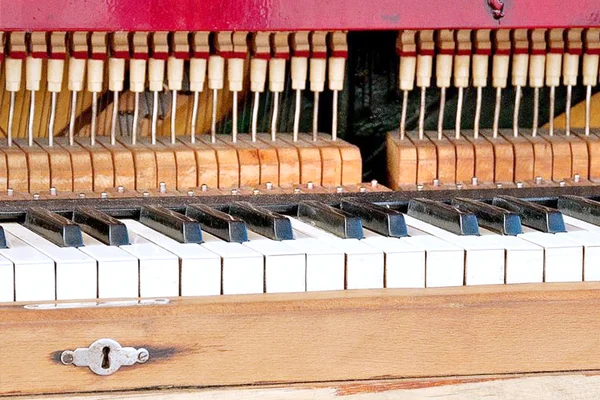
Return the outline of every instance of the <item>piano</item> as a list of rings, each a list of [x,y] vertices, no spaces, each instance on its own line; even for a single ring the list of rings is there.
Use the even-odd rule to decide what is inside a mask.
[[[595,121],[600,57],[600,9],[591,1],[471,0],[339,2],[151,0],[66,2],[0,1],[0,396],[49,395],[170,388],[218,388],[433,378],[600,371],[597,312],[600,299],[600,132]],[[384,164],[366,170],[371,155],[348,131],[349,92],[359,79],[350,72],[361,54],[354,47],[361,39],[393,59],[395,81],[383,93],[394,93],[394,128],[373,139],[386,155]],[[394,41],[374,44],[368,31],[381,31]]]

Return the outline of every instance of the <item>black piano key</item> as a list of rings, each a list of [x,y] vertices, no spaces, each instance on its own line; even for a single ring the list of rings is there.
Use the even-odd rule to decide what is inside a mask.
[[[185,215],[197,221],[201,224],[203,230],[219,238],[228,242],[233,242],[242,243],[248,241],[248,236],[246,223],[241,219],[228,214],[203,204],[195,204],[186,206]]]
[[[408,235],[406,225],[403,214],[401,212],[368,202],[355,199],[345,199],[341,201],[341,209],[353,215],[360,217],[363,226],[382,235],[389,237],[404,237]]]
[[[323,203],[316,201],[305,201],[298,204],[297,217],[302,220],[311,224],[318,228],[345,239],[362,239],[364,236],[361,218],[344,210],[335,208]]]
[[[36,233],[55,244],[62,247],[79,247],[83,246],[83,241],[81,229],[77,224],[67,218],[43,208],[39,207],[32,207],[27,210],[24,226],[30,230]]]
[[[564,214],[589,223],[600,226],[600,202],[577,196],[568,195],[559,197],[558,202],[558,210]]]
[[[143,224],[181,243],[202,243],[202,229],[200,223],[196,220],[190,217],[165,208],[160,206],[142,206],[140,213],[140,217],[139,221]]]
[[[477,218],[473,213],[463,211],[444,203],[427,199],[419,198],[410,200],[407,214],[422,221],[450,232],[459,235],[479,235],[479,228]]]
[[[107,245],[114,246],[129,245],[129,238],[126,225],[115,218],[100,211],[92,207],[77,207],[73,213],[73,221],[80,226],[81,230],[98,240]]]
[[[0,249],[4,249],[7,248],[7,243],[4,228],[0,226]]]
[[[493,199],[493,205],[501,207],[517,214],[521,217],[521,223],[526,226],[530,227],[543,232],[552,233],[566,232],[566,230],[562,215],[560,211],[538,204],[519,199],[511,196],[498,196]]]
[[[294,238],[291,223],[287,217],[264,208],[258,207],[248,202],[232,202],[229,207],[229,214],[239,218],[246,222],[248,229],[257,233],[270,239],[279,241],[284,240],[293,240]]]
[[[454,198],[451,203],[463,211],[475,214],[479,225],[504,235],[515,236],[522,233],[521,219],[518,215],[508,210],[479,201],[466,198]]]

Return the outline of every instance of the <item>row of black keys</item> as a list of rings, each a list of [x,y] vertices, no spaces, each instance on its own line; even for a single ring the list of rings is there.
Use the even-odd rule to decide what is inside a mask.
[[[600,226],[600,202],[576,196],[565,196],[558,199],[558,209],[508,196],[498,196],[490,203],[464,198],[454,198],[451,204],[424,199],[410,200],[406,214],[458,235],[479,235],[479,225],[503,235],[517,235],[522,233],[522,224],[543,232],[555,233],[566,231],[562,213]],[[244,242],[248,240],[248,229],[273,240],[293,240],[294,236],[290,220],[286,216],[247,202],[234,202],[229,205],[227,213],[203,204],[190,205],[181,213],[159,206],[143,206],[140,211],[140,222],[155,230],[182,243],[202,243],[202,230],[230,242]],[[364,227],[387,237],[407,237],[407,227],[402,213],[387,207],[355,199],[342,200],[339,208],[315,201],[306,201],[298,204],[296,217],[310,223],[316,227],[342,238],[362,239]],[[108,245],[122,245],[129,244],[127,228],[121,221],[92,207],[77,207],[72,214],[72,219],[39,207],[33,207],[27,211],[24,226],[60,246],[79,247],[83,245],[82,231]],[[0,226],[0,246],[6,248],[6,241],[3,230]]]

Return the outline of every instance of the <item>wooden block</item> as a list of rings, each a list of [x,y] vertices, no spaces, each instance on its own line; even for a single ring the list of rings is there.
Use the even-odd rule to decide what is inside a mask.
[[[556,129],[553,136],[549,136],[546,130],[539,130],[540,136],[550,144],[552,151],[552,177],[551,179],[557,182],[572,177],[572,156],[570,143],[564,138],[564,134]]]
[[[30,147],[25,139],[19,139],[14,141],[13,140],[13,145],[19,146],[26,156],[29,173],[29,192],[31,193],[47,191],[50,187],[50,167],[48,154],[39,146],[35,142]]]
[[[578,174],[582,177],[586,177],[589,176],[589,156],[588,149],[586,141],[579,137],[580,136],[572,134],[568,136],[564,136],[565,139],[569,144],[571,148],[572,164],[572,172],[570,177],[572,177],[576,174]]]
[[[590,135],[586,136],[583,130],[576,129],[571,132],[577,136],[586,143],[587,147],[588,157],[589,161],[588,168],[588,179],[600,179],[600,138],[598,130],[591,130]]]
[[[155,145],[151,144],[150,138],[141,138],[139,143],[145,145],[148,150],[154,153],[156,164],[156,176],[158,184],[162,182],[166,184],[168,188],[175,189],[177,185],[177,167],[175,157],[173,150],[166,146],[158,140]]]
[[[397,131],[393,132],[388,132],[386,136],[387,168],[388,184],[394,189],[399,189],[401,184],[417,184],[417,149],[413,143],[408,139],[401,140]]]
[[[136,174],[134,161],[132,152],[121,144],[118,140],[114,145],[110,145],[110,138],[98,137],[97,142],[107,149],[111,153],[113,162],[114,172],[114,187],[122,186],[133,191],[136,187]]]
[[[59,143],[71,156],[73,168],[73,190],[80,192],[94,191],[101,192],[113,187],[115,180],[115,170],[112,153],[102,145],[98,143],[92,147],[88,138],[80,138],[76,139],[73,145],[69,145],[66,138],[56,138],[55,142]]]
[[[445,137],[454,147],[456,156],[456,165],[455,178],[454,182],[465,182],[463,183],[471,182],[471,180],[475,175],[475,157],[473,145],[464,137],[457,139],[455,137],[454,132],[447,131],[443,133]]]
[[[218,165],[215,150],[202,142],[196,141],[195,143],[191,143],[190,138],[186,136],[180,136],[177,141],[193,151],[195,156],[197,172],[197,180],[196,187],[200,187],[204,184],[211,188],[218,188]]]
[[[235,188],[239,187],[239,180],[240,176],[239,171],[239,163],[236,150],[227,144],[218,140],[214,143],[211,142],[210,135],[198,135],[196,141],[201,143],[210,148],[215,152],[217,161],[218,187],[222,189]]]
[[[176,166],[176,189],[182,191],[186,191],[197,186],[198,177],[196,160],[194,150],[179,141],[172,143],[169,138],[161,137],[156,139],[166,148],[173,152]]]
[[[360,151],[358,147],[338,138],[335,141],[331,140],[331,136],[324,134],[319,134],[319,142],[324,142],[331,146],[339,149],[341,160],[341,185],[347,185],[360,184],[362,181],[362,159]]]
[[[437,132],[426,132],[425,135],[436,148],[437,160],[437,179],[442,183],[454,183],[456,178],[456,164],[457,160],[456,155],[456,150],[453,144],[444,136],[439,140],[437,136]],[[427,183],[426,181],[421,183]]]
[[[525,137],[526,133],[525,131],[521,131],[519,136],[515,137],[512,130],[500,130],[499,135],[503,137],[508,142],[513,146],[514,162],[514,181],[525,181],[534,179],[534,163],[535,159],[534,154],[533,147],[530,141]]]
[[[5,153],[1,151],[0,152],[0,193],[5,193],[8,188],[8,175],[7,158]]]
[[[501,136],[494,138],[491,130],[481,130],[480,135],[490,142],[494,149],[494,182],[499,183],[514,182],[514,152],[512,144],[507,141]]]
[[[257,150],[259,163],[260,173],[259,184],[264,185],[269,182],[274,184],[279,185],[279,160],[276,148],[267,143],[257,139],[255,142],[252,142],[251,135],[247,134],[238,134],[238,141],[251,146]]]
[[[300,179],[299,183],[306,183],[311,182],[322,185],[338,185],[341,180],[341,157],[338,150],[332,147],[328,147],[324,142],[313,142],[312,135],[304,134],[299,134],[298,141],[294,142],[291,134],[279,134],[277,138],[277,142],[281,141],[297,149],[299,161],[300,173]],[[283,182],[280,186],[285,186]]]
[[[534,157],[533,166],[534,164],[534,177],[541,177],[545,180],[552,180],[552,147],[546,140],[539,136],[532,137],[529,130],[522,130],[524,136],[532,145]]]
[[[150,190],[158,187],[158,181],[156,157],[153,151],[148,148],[145,144],[141,142],[142,138],[138,138],[138,142],[134,145],[128,143],[128,139],[121,138],[116,140],[127,150],[131,153],[134,165],[135,181],[135,189],[139,191],[144,190]]]
[[[489,183],[494,181],[494,149],[492,144],[483,137],[474,138],[472,135],[464,135],[464,138],[470,142],[473,147],[474,155],[474,176],[477,177],[479,182],[484,183]]]
[[[406,135],[413,143],[417,149],[417,183],[425,184],[430,183],[435,179],[441,180],[440,173],[451,182],[453,182],[455,174],[456,157],[454,147],[448,142],[443,139],[436,144],[429,140],[426,133],[424,140],[418,139],[417,132],[412,132]],[[435,137],[437,142],[437,132],[431,132],[432,137]],[[441,147],[441,156],[438,152]],[[441,165],[440,163],[447,163]]]
[[[218,140],[235,149],[238,158],[239,168],[239,187],[249,186],[253,187],[260,184],[260,170],[261,172],[258,150],[250,144],[244,141],[238,139],[236,143],[231,142],[231,137],[222,137],[223,135],[219,135]]]
[[[304,183],[311,181],[316,183],[321,181],[321,170],[320,153],[314,151],[302,153],[302,155],[312,155],[318,157],[318,162],[314,161],[314,156],[312,162],[307,159],[301,162],[300,153],[297,147],[290,144],[280,136],[275,142],[271,141],[270,134],[258,134],[258,140],[271,146],[276,149],[279,162],[279,186],[283,186],[296,185],[300,183],[302,178],[308,180]]]
[[[7,175],[8,179],[7,188],[11,188],[16,192],[25,193],[29,193],[29,172],[27,160],[25,153],[17,146],[13,145],[8,148],[5,138],[2,142],[2,151],[6,157]]]
[[[73,191],[73,168],[70,154],[59,145],[55,143],[53,146],[48,146],[48,139],[38,139],[34,141],[39,147],[45,150],[48,155],[50,170],[50,187],[54,187],[59,191]]]
[[[314,141],[312,140],[312,136],[307,134],[300,134],[298,142],[303,141],[318,149],[321,157],[321,184],[324,186],[330,185],[337,186],[341,185],[342,165],[342,161],[339,149],[335,146],[322,140]]]

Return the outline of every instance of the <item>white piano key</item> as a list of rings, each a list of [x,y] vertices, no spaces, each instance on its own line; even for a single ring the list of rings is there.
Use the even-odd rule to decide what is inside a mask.
[[[539,283],[543,282],[544,272],[544,249],[538,245],[514,236],[504,236],[497,234],[492,238],[505,248],[505,283],[509,284],[526,283]],[[481,234],[489,234],[490,232],[484,229],[480,229]]]
[[[294,231],[295,240],[283,241],[288,245],[300,251],[306,255],[306,291],[319,291],[344,290],[345,272],[345,254],[340,250],[336,248],[309,236],[299,231]]]
[[[5,231],[8,249],[0,249],[0,256],[4,257],[9,260],[14,264],[14,275],[15,297],[15,301],[43,301],[54,300],[56,296],[55,273],[54,262],[49,258],[28,244],[22,241],[10,233]]]
[[[119,247],[138,259],[139,273],[139,297],[155,297],[159,296],[174,297],[179,295],[179,259],[174,255],[139,235],[133,232],[129,232],[130,244]]]
[[[452,244],[413,227],[407,225],[409,237],[403,239],[408,243],[418,248],[423,249],[426,253],[426,287],[462,286],[464,283],[464,250]]]
[[[56,300],[95,299],[97,296],[97,266],[95,260],[73,247],[60,247],[51,242],[34,232],[17,223],[7,223],[2,225],[5,230],[16,236],[42,253],[54,261],[55,267],[56,291]]]
[[[101,242],[87,234],[82,233],[84,247],[78,249],[96,261],[98,272],[98,297],[103,299],[116,298],[137,298],[138,294],[139,284],[138,259],[116,246],[109,246]]]
[[[300,251],[281,242],[269,239],[250,231],[249,230],[248,235],[249,241],[242,244],[263,255],[265,268],[265,293],[271,293],[296,292],[302,292],[306,291],[306,255]]]
[[[374,247],[368,245],[356,239],[342,239],[319,229],[295,218],[290,217],[293,229],[302,233],[330,244],[345,253],[346,276],[345,289],[360,289],[383,288],[384,284],[384,260],[383,251]]]
[[[134,220],[125,219],[120,221],[127,225],[128,230],[134,232],[177,256],[179,259],[181,287],[181,296],[195,296],[220,295],[221,291],[221,258],[216,254],[197,244],[189,243],[181,243]]]
[[[1,256],[0,257],[0,302],[10,302],[14,301],[15,297],[14,276],[14,264],[9,260]]]
[[[583,246],[564,238],[566,237],[537,231],[523,226],[523,233],[517,236],[544,248],[544,282],[577,282],[582,280],[583,272]]]
[[[264,293],[264,260],[261,254],[239,243],[227,242],[203,231],[203,238],[204,242],[202,246],[221,257],[222,273],[222,281],[221,294],[241,294]]]
[[[449,242],[465,250],[465,285],[472,285],[499,284],[504,284],[505,262],[505,249],[493,240],[489,240],[492,236],[462,236],[454,234],[412,217],[405,215],[405,220],[408,225],[426,232],[441,239]]]
[[[600,281],[600,231],[589,231],[583,228],[572,225],[568,222],[568,217],[564,216],[566,230],[568,232],[562,233],[558,233],[555,235],[564,237],[571,241],[580,245],[583,247],[583,281]]]
[[[364,231],[365,237],[362,242],[379,249],[383,251],[385,256],[385,286],[388,288],[425,288],[425,250],[410,244],[403,238],[396,238],[386,237],[366,229]]]

